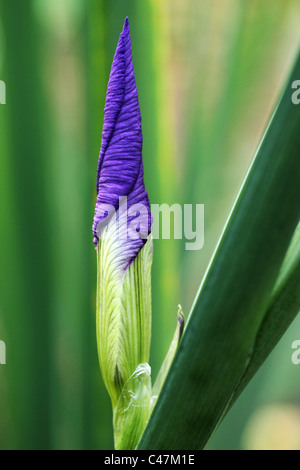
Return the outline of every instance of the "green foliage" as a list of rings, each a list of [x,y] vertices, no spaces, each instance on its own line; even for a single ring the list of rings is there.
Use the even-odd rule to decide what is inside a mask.
[[[288,269],[284,267],[279,284],[275,289],[275,307],[272,292],[290,242],[299,220],[300,183],[299,179],[300,123],[300,114],[291,99],[292,84],[300,74],[300,54],[294,69],[257,152],[233,209],[209,269],[193,306],[188,324],[166,381],[139,447],[141,449],[203,449],[225,412],[241,383],[246,384],[260,364],[258,358],[262,361],[270,351],[270,343],[275,345],[300,308],[299,299],[295,294],[299,288],[299,278],[291,285],[293,301],[282,310],[279,305],[278,290],[282,293],[282,280],[297,262],[292,258],[296,247],[295,257],[299,248],[297,235],[287,259]],[[286,314],[278,317],[277,309]],[[178,433],[173,429],[181,429]]]
[[[141,436],[148,421],[151,402],[151,370],[149,364],[140,364],[125,383],[114,410],[114,431],[115,449],[120,450],[131,450],[136,448]]]
[[[299,0],[196,1],[161,0],[0,0],[0,79],[6,83],[6,105],[0,105],[0,339],[4,340],[7,348],[7,364],[0,367],[0,449],[64,449],[113,448],[112,417],[110,401],[99,372],[95,329],[96,261],[91,228],[95,198],[95,176],[100,145],[106,85],[113,55],[125,15],[130,17],[134,64],[143,120],[145,180],[151,203],[205,203],[205,245],[199,252],[186,252],[181,240],[155,240],[152,276],[152,304],[153,318],[150,362],[154,382],[171,341],[178,302],[188,312],[261,134],[299,45],[300,32],[296,20],[299,16]],[[281,366],[272,354],[259,381],[252,382],[251,398],[263,392],[267,400],[276,397],[298,401],[297,368],[288,367],[290,343],[282,342],[279,352]],[[287,298],[295,305],[289,286],[296,282],[298,269],[294,263],[274,286],[275,268],[269,279],[272,302],[265,307],[269,313],[259,331],[268,330],[268,324],[281,335],[290,320],[285,308]],[[233,446],[240,448],[240,435],[234,429],[243,429],[251,400],[233,404],[226,427],[218,430],[218,446],[224,446],[229,436],[234,436]],[[262,356],[258,341],[250,364],[232,399],[232,403],[263,359],[278,338],[275,334]],[[285,314],[286,323],[279,331],[276,318],[279,311]],[[281,230],[272,234],[280,248]],[[205,322],[198,327],[204,337]],[[220,358],[220,370],[228,367]],[[251,207],[250,215],[255,217],[256,207]]]

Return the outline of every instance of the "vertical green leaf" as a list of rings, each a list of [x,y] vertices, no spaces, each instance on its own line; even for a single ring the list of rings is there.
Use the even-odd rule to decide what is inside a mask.
[[[256,335],[266,310],[278,273],[299,218],[300,183],[299,179],[300,113],[291,100],[291,84],[300,74],[300,60],[299,56],[278,106],[256,154],[233,209],[209,269],[196,298],[186,329],[167,379],[140,444],[139,449],[199,449],[204,447],[225,411],[233,391],[246,370],[253,348]],[[173,433],[173,429],[180,429],[181,433]]]
[[[47,217],[46,170],[44,162],[48,155],[47,140],[43,123],[47,113],[39,66],[39,34],[31,3],[13,1],[1,3],[1,13],[5,46],[5,78],[7,85],[7,103],[1,112],[5,112],[7,139],[6,153],[2,157],[6,162],[12,186],[10,194],[12,198],[8,205],[12,215],[8,215],[6,211],[1,214],[1,226],[4,226],[5,248],[1,250],[1,314],[8,338],[7,382],[12,419],[16,424],[15,439],[11,446],[19,448],[49,448],[50,418],[50,390],[48,376],[51,365],[51,351],[49,339],[50,325],[49,299],[51,290],[49,252],[48,246],[50,237],[49,222]]]

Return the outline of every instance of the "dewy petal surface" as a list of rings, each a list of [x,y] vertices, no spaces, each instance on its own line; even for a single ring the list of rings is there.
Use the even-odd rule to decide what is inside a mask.
[[[123,29],[119,39],[112,66],[107,90],[102,138],[97,174],[97,198],[93,225],[94,241],[97,246],[99,235],[99,222],[103,222],[107,214],[106,210],[107,204],[114,206],[115,210],[119,210],[119,198],[126,196],[128,209],[135,204],[143,204],[147,210],[147,217],[140,218],[140,231],[148,235],[151,230],[151,219],[149,199],[144,185],[143,176],[142,147],[143,141],[141,125],[141,116],[135,79],[132,58],[131,41],[128,18],[126,18]],[[147,240],[136,236],[134,240],[126,238],[123,242],[123,248],[128,260],[123,263],[125,269],[133,261]],[[127,223],[133,220],[135,216],[131,215]]]

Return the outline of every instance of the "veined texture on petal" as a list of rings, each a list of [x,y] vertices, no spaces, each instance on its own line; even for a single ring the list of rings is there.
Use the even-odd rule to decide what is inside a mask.
[[[103,229],[103,220],[109,217],[112,208],[116,209],[118,218],[120,203],[120,199],[126,197],[128,210],[137,204],[145,208],[141,217],[139,211],[132,210],[126,221],[127,226],[140,216],[137,222],[138,230],[144,237],[121,237],[127,240],[126,247],[127,258],[123,266],[125,270],[135,258],[146,241],[147,237],[151,230],[151,216],[148,195],[145,189],[143,178],[142,146],[143,142],[141,123],[141,116],[132,60],[131,41],[128,19],[126,18],[113,60],[107,91],[104,115],[104,121],[101,147],[97,172],[97,198],[93,226],[94,241],[96,245]]]
[[[126,382],[140,364],[149,362],[151,333],[151,277],[152,255],[152,242],[151,235],[131,265],[126,270],[120,269],[119,259],[122,255],[118,238],[114,236],[115,231],[114,222],[110,221],[108,225],[104,228],[104,232],[97,249],[97,337],[99,361],[104,382],[109,393],[114,407]]]

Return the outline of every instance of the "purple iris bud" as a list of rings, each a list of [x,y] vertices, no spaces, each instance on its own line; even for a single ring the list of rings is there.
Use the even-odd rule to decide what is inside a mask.
[[[125,223],[126,235],[123,230],[120,239],[124,246],[123,253],[122,266],[126,269],[136,257],[144,245],[151,230],[151,217],[149,199],[144,183],[143,176],[142,147],[143,140],[141,125],[141,117],[132,59],[131,40],[128,18],[126,18],[118,43],[114,57],[108,84],[104,114],[104,121],[101,146],[97,172],[97,198],[93,226],[94,242],[96,246],[105,226],[110,219],[112,212],[116,210],[116,221]]]

